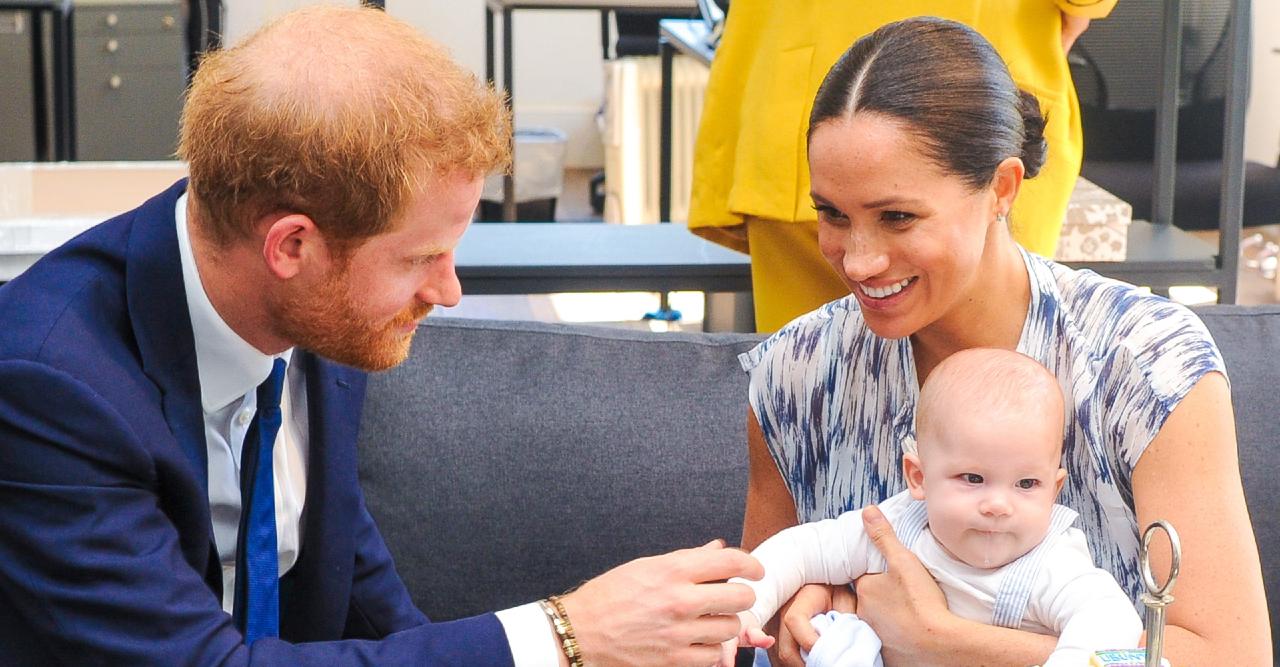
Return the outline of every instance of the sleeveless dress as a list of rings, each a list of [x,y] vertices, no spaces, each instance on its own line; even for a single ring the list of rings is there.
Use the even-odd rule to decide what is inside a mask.
[[[1057,502],[1076,511],[1096,564],[1111,573],[1135,602],[1142,589],[1138,560],[1139,537],[1133,500],[1132,473],[1137,461],[1182,398],[1208,372],[1226,373],[1222,357],[1204,324],[1187,308],[1090,271],[1076,271],[1024,251],[1032,295],[1017,350],[1039,361],[1058,377],[1068,404],[1062,462],[1069,475]],[[919,391],[910,338],[886,339],[875,335],[865,324],[852,294],[797,319],[739,359],[750,377],[749,398],[770,452],[794,500],[799,522],[833,518],[848,510],[883,501],[906,487],[901,472],[901,454],[915,450],[914,414]]]

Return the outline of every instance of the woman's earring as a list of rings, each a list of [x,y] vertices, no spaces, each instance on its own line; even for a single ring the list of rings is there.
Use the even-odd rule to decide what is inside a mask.
[[[996,221],[1002,225],[1008,225],[1008,214],[1003,212],[996,213]]]

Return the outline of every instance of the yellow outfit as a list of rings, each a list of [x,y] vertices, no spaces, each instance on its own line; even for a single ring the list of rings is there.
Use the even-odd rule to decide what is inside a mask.
[[[890,2],[735,0],[712,66],[696,145],[689,228],[702,237],[751,254],[758,330],[774,331],[794,317],[847,293],[847,288],[820,256],[816,242],[816,216],[811,207],[805,138],[812,101],[826,72],[856,39],[885,24],[911,16],[930,15],[951,19],[973,27],[995,46],[1019,86],[1037,96],[1047,117],[1048,158],[1039,175],[1025,182],[1011,215],[1014,236],[1024,247],[1051,258],[1081,162],[1082,142],[1078,104],[1061,44],[1061,12],[1085,18],[1100,18],[1109,13],[1117,0],[897,0]]]

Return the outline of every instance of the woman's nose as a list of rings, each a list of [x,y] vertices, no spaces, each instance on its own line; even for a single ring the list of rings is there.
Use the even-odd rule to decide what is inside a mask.
[[[843,269],[847,278],[854,282],[861,282],[872,278],[885,272],[889,265],[888,256],[882,244],[872,234],[864,233],[851,228],[844,247]]]

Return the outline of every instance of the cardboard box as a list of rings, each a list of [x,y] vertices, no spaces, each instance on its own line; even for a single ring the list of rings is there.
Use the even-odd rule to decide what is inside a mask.
[[[1123,261],[1126,257],[1128,228],[1132,220],[1132,206],[1088,180],[1079,177],[1070,200],[1054,260],[1060,261]]]

